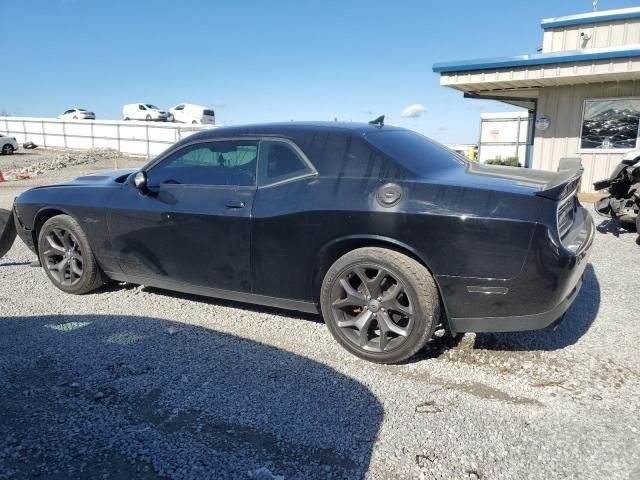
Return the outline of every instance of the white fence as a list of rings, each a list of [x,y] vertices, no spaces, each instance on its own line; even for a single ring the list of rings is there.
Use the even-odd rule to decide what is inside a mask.
[[[30,141],[42,147],[85,149],[94,148],[113,148],[125,154],[151,156],[157,155],[174,143],[196,132],[214,127],[161,122],[89,120],[64,120],[48,118],[20,117],[0,117],[0,133],[13,137],[21,144]]]

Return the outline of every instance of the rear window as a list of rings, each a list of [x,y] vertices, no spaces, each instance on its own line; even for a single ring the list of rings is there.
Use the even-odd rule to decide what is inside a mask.
[[[214,110],[206,109],[202,111],[205,116],[215,116],[215,114]]]
[[[413,173],[420,176],[433,170],[462,165],[466,163],[462,156],[433,141],[422,135],[408,130],[385,130],[368,134],[364,137],[372,145]]]

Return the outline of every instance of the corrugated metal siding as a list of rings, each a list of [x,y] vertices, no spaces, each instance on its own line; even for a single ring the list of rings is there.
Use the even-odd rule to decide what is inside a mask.
[[[591,62],[578,62],[566,64],[556,64],[506,69],[442,74],[440,78],[441,85],[457,88],[462,90],[479,92],[511,88],[534,87],[544,87],[579,83],[600,82],[608,82],[616,80],[631,80],[640,79],[640,57],[631,57],[608,60],[599,60]]]
[[[549,170],[556,170],[561,157],[581,157],[585,170],[582,185],[582,192],[593,192],[592,182],[608,177],[613,168],[619,163],[624,153],[581,153],[579,148],[583,105],[585,99],[595,98],[640,97],[640,82],[610,82],[606,83],[540,88],[537,117],[544,116],[550,117],[551,122],[550,127],[544,131],[536,131],[535,136],[533,158],[533,167]]]
[[[612,47],[637,44],[640,44],[640,18],[631,19],[595,24],[590,24],[562,27],[545,30],[543,38],[543,52],[569,51],[582,49]],[[588,42],[584,42],[580,35],[582,31],[591,33],[592,37]]]

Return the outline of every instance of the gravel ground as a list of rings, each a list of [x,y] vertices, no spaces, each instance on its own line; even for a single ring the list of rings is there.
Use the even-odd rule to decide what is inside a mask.
[[[408,363],[396,366],[378,366],[361,361],[338,348],[319,317],[237,304],[130,285],[115,285],[83,297],[66,296],[50,285],[41,269],[28,267],[34,256],[19,241],[0,262],[0,478],[251,478],[255,479],[296,478],[443,478],[510,479],[521,478],[640,479],[640,365],[637,293],[640,289],[640,250],[634,234],[620,234],[601,226],[583,288],[565,320],[556,331],[512,334],[468,334],[458,341],[436,339]],[[29,184],[44,183],[111,166],[99,162],[89,167],[63,169],[26,182],[0,184],[0,208],[9,206],[14,195]],[[142,162],[127,160],[124,167]]]

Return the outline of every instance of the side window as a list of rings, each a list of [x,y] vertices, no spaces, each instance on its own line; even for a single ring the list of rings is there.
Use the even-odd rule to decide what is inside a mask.
[[[260,142],[259,177],[259,185],[267,185],[303,175],[313,173],[313,169],[305,162],[291,146],[284,142],[268,140],[264,140]]]
[[[144,105],[140,104],[139,105],[138,104],[139,110],[145,110],[145,109]]]
[[[149,171],[149,186],[157,186],[171,184],[252,186],[256,184],[256,174],[258,141],[236,140],[195,144],[185,147],[172,154]]]
[[[184,110],[184,105],[179,105],[175,107],[175,110]]]

